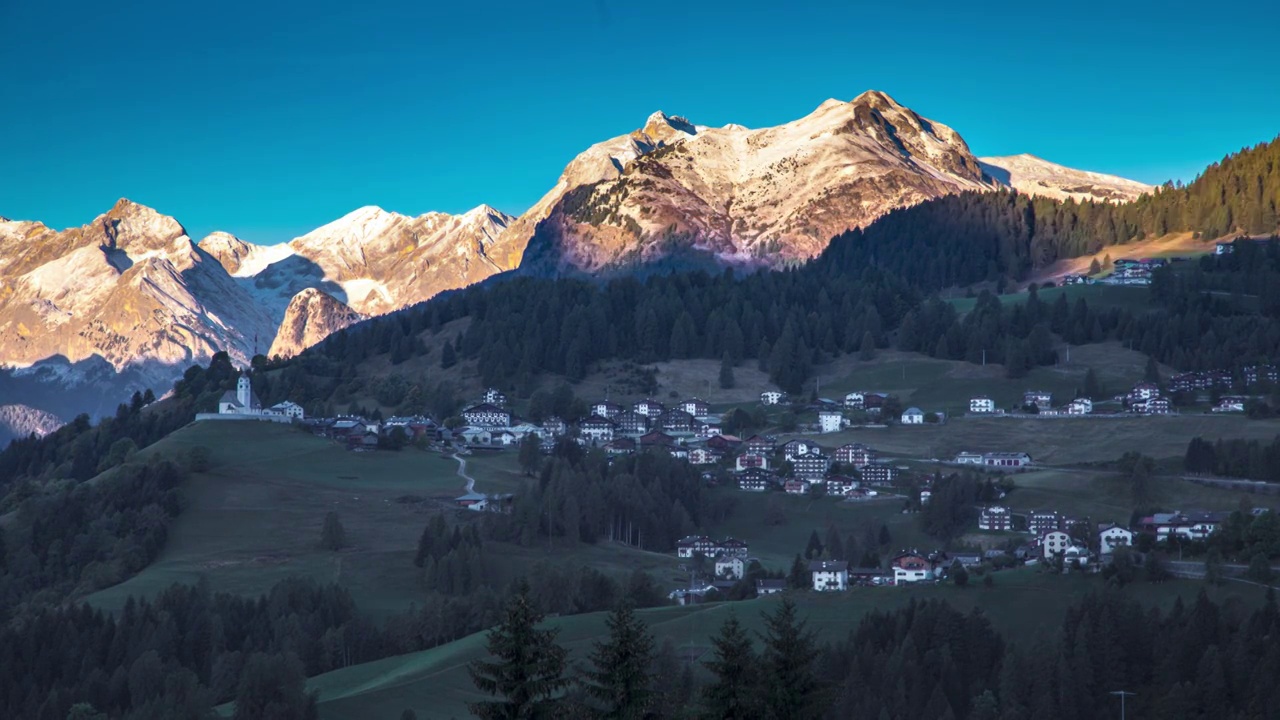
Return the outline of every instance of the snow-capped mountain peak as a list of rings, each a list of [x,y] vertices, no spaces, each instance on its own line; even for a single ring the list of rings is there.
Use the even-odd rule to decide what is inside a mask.
[[[1009,156],[979,158],[980,162],[987,173],[1002,184],[1027,194],[1061,200],[1123,202],[1130,201],[1154,190],[1153,186],[1108,174],[1072,169],[1027,153]]]

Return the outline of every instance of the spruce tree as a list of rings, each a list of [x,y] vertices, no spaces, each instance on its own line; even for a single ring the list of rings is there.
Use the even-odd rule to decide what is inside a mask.
[[[719,634],[711,639],[713,650],[713,658],[703,663],[715,678],[703,688],[704,710],[702,717],[708,720],[746,720],[762,716],[758,696],[759,668],[751,640],[731,610],[729,618],[722,624]]]
[[[590,657],[591,668],[586,671],[583,685],[589,695],[603,706],[598,716],[612,720],[644,719],[654,701],[650,668],[654,653],[653,639],[646,627],[637,617],[629,600],[624,600],[610,615],[606,622],[609,632],[608,641],[596,643]]]
[[[761,660],[763,700],[763,717],[791,720],[822,717],[828,701],[824,683],[819,679],[815,665],[818,652],[814,638],[797,617],[794,603],[789,598],[784,600],[774,613],[765,615],[766,633],[763,637],[765,646]]]
[[[821,556],[824,548],[815,528],[811,533],[804,554],[806,559],[812,560]]]
[[[556,716],[560,707],[559,695],[571,683],[565,676],[567,651],[555,642],[557,630],[540,630],[535,626],[543,619],[530,602],[528,585],[522,583],[505,607],[500,623],[487,635],[486,644],[491,660],[475,661],[468,666],[468,671],[477,689],[499,699],[468,704],[468,709],[474,716],[487,720],[506,720],[550,718]]]
[[[537,470],[541,462],[541,450],[539,438],[534,433],[529,433],[521,440],[519,448],[518,459],[519,464],[526,476],[532,476],[534,471]]]
[[[1083,396],[1095,400],[1100,400],[1104,397],[1104,393],[1096,373],[1091,367],[1086,372],[1084,379]]]
[[[722,357],[719,373],[719,385],[721,389],[730,389],[736,386],[732,360],[727,350]]]
[[[875,338],[871,332],[867,330],[862,338],[859,350],[859,359],[863,361],[870,361],[875,359],[877,350]]]
[[[448,342],[443,345],[441,360],[441,369],[447,369],[453,366],[457,363],[457,356],[452,343]]]
[[[331,511],[326,514],[322,527],[321,546],[326,550],[337,551],[347,546],[345,530],[336,511]]]

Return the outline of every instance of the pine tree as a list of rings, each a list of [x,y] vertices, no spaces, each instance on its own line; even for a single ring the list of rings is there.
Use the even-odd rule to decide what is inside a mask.
[[[539,719],[555,717],[560,707],[559,695],[571,682],[563,676],[566,668],[567,651],[555,642],[557,630],[539,630],[536,626],[543,618],[532,606],[527,585],[522,583],[505,607],[500,624],[490,631],[486,639],[486,648],[492,660],[475,661],[468,666],[468,671],[477,690],[500,699],[467,704],[473,716],[489,720]]]
[[[748,720],[761,716],[758,700],[759,680],[757,660],[751,640],[731,610],[730,617],[722,624],[719,634],[711,639],[714,658],[704,663],[715,679],[703,688],[705,709],[702,715],[707,720]]]
[[[1101,400],[1104,396],[1104,392],[1094,369],[1089,368],[1085,374],[1083,392],[1083,396],[1095,400]]]
[[[347,541],[344,528],[336,511],[330,511],[325,516],[322,528],[321,545],[326,550],[337,551],[347,546]]]
[[[1161,384],[1161,377],[1158,364],[1154,356],[1148,356],[1147,364],[1144,371],[1144,381],[1158,385]]]
[[[812,530],[804,554],[806,559],[812,560],[821,556],[824,549],[816,530]]]
[[[791,720],[822,717],[827,704],[826,689],[816,673],[817,648],[812,634],[806,631],[805,623],[797,619],[795,604],[789,598],[784,600],[775,612],[764,617],[767,631],[763,637],[765,646],[761,660],[764,717]]]
[[[859,349],[859,359],[863,361],[870,361],[875,359],[877,350],[875,337],[870,331],[866,331],[863,335]]]
[[[443,369],[447,369],[453,366],[457,363],[457,355],[452,343],[446,341],[443,346],[440,366]]]
[[[534,471],[538,469],[542,458],[539,438],[534,433],[528,433],[522,439],[519,447],[518,462],[526,476],[532,476]]]
[[[586,671],[583,684],[587,694],[603,705],[600,716],[612,720],[627,720],[644,718],[653,702],[652,680],[649,669],[654,653],[653,639],[645,626],[636,616],[630,601],[624,601],[611,613],[606,622],[610,632],[608,641],[596,643],[590,658],[591,668]]]
[[[788,582],[791,588],[796,589],[802,589],[810,586],[810,576],[807,567],[807,565],[798,553],[794,559],[788,577]]]
[[[719,385],[721,389],[732,389],[735,385],[735,379],[732,360],[727,350],[722,357],[719,374]]]

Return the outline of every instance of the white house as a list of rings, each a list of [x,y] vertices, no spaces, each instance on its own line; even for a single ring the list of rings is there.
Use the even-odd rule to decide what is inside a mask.
[[[826,433],[831,433],[841,431],[843,424],[843,413],[836,411],[822,411],[818,413],[821,432]]]
[[[745,573],[745,564],[743,558],[732,556],[727,557],[722,556],[716,560],[715,567],[715,576],[719,578],[733,580],[739,580],[743,578]]]
[[[1111,523],[1100,526],[1099,539],[1099,548],[1100,554],[1105,555],[1111,554],[1116,548],[1133,545],[1133,533],[1129,530],[1118,525]]]
[[[290,401],[283,401],[263,411],[267,414],[280,415],[292,419],[296,419],[300,420],[304,419],[304,411],[302,407]]]
[[[482,403],[463,410],[461,416],[470,426],[505,427],[510,425],[511,413],[500,406],[490,403]]]
[[[847,394],[844,399],[844,406],[851,409],[863,409],[865,404],[865,394],[860,391],[854,391]]]
[[[956,455],[953,461],[954,463],[964,465],[970,464],[975,465],[980,465],[984,464],[984,457],[982,453],[967,451],[962,451]]]
[[[841,561],[816,561],[810,563],[809,567],[812,577],[812,585],[814,590],[819,592],[834,591],[845,591],[848,587],[848,563]]]
[[[1024,392],[1023,401],[1024,406],[1034,405],[1041,409],[1048,408],[1052,406],[1052,394],[1045,391],[1029,390]]]
[[[1073,399],[1066,407],[1066,410],[1069,415],[1080,415],[1091,414],[1093,407],[1092,399],[1081,397]]]
[[[761,579],[756,581],[756,587],[757,595],[761,596],[781,593],[786,590],[786,580],[780,579]]]
[[[901,424],[924,424],[924,414],[918,407],[909,407],[901,416]]]
[[[1073,545],[1071,537],[1065,532],[1061,531],[1052,531],[1045,534],[1041,539],[1043,557],[1047,560],[1059,554],[1063,554]]]
[[[980,513],[978,524],[979,529],[990,531],[1003,531],[1010,530],[1012,526],[1011,512],[1008,507],[998,506],[991,506],[983,509]]]
[[[507,403],[507,396],[502,392],[495,388],[487,388],[483,395],[483,402],[486,403],[501,406],[505,406]]]
[[[760,394],[761,404],[768,405],[777,405],[783,402],[786,397],[785,393],[778,391],[767,391]]]
[[[895,584],[900,584],[929,581],[935,578],[933,564],[925,557],[917,553],[911,552],[897,556],[891,562]]]
[[[985,396],[979,396],[969,399],[969,412],[977,414],[982,413],[995,413],[995,403],[992,398]]]
[[[612,421],[601,416],[593,415],[580,423],[579,428],[580,435],[583,439],[594,442],[608,442],[613,440],[616,426]]]

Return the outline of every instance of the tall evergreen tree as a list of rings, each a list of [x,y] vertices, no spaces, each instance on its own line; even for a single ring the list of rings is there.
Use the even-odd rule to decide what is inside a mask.
[[[486,648],[493,660],[472,662],[467,668],[477,690],[500,699],[467,704],[471,714],[485,720],[533,720],[556,717],[561,705],[559,696],[571,683],[565,676],[567,651],[556,643],[557,630],[539,630],[536,626],[543,619],[530,602],[528,585],[522,583],[504,609],[501,623],[487,635]]]
[[[322,526],[321,545],[324,549],[336,551],[348,546],[344,528],[336,511],[329,511],[326,515]]]
[[[751,640],[731,610],[729,618],[722,624],[719,634],[711,639],[713,650],[713,658],[703,663],[715,678],[703,688],[704,710],[701,716],[707,720],[748,720],[761,716],[762,710],[759,704],[759,673],[758,662]]]
[[[719,385],[721,389],[731,389],[736,385],[734,373],[733,362],[727,350],[722,357],[719,373]]]
[[[589,696],[601,704],[600,717],[612,720],[628,720],[644,718],[654,702],[650,667],[654,653],[654,642],[645,625],[638,618],[630,601],[625,599],[610,615],[606,622],[610,634],[607,641],[596,643],[590,657],[591,668],[586,671],[583,684]]]
[[[823,717],[828,701],[825,684],[819,678],[816,666],[817,650],[814,638],[806,629],[804,622],[798,619],[794,603],[788,598],[783,601],[774,613],[765,615],[766,633],[763,637],[765,645],[761,660],[764,717],[776,718],[780,720],[797,720]]]

